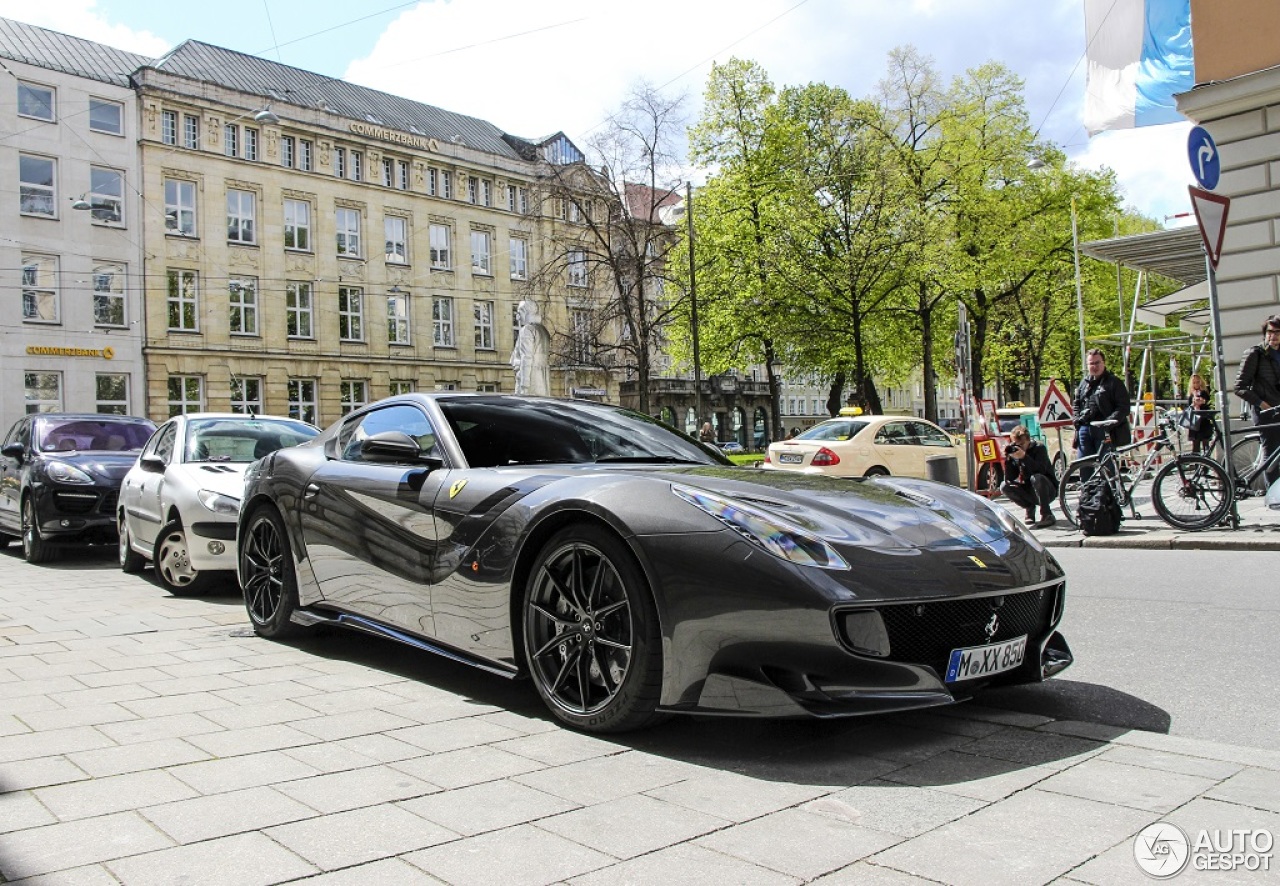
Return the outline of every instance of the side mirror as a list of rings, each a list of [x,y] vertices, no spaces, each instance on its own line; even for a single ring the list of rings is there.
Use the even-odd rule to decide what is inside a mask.
[[[425,464],[433,469],[443,465],[441,460],[424,454],[417,440],[401,431],[385,431],[371,436],[361,443],[360,456],[367,461],[403,464]]]
[[[164,473],[166,465],[162,457],[152,453],[140,457],[139,464],[144,471],[156,473]]]
[[[25,448],[23,444],[19,442],[15,442],[4,445],[0,453],[7,457],[13,458],[21,464],[25,454]]]

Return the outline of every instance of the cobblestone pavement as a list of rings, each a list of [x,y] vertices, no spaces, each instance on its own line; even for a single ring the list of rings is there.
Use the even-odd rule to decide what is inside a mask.
[[[968,705],[922,713],[824,722],[678,718],[645,733],[602,739],[564,730],[551,721],[529,684],[509,682],[361,635],[340,632],[285,646],[254,637],[233,586],[201,599],[172,598],[146,577],[122,575],[108,553],[77,553],[50,567],[29,566],[11,549],[0,552],[0,869],[3,880],[47,884],[266,884],[307,879],[310,884],[598,884],[653,883],[996,884],[1149,882],[1134,861],[1135,836],[1157,821],[1174,822],[1194,841],[1206,829],[1280,832],[1280,753]],[[1217,884],[1275,882],[1275,873],[1195,870],[1215,858],[1195,853],[1179,881]]]

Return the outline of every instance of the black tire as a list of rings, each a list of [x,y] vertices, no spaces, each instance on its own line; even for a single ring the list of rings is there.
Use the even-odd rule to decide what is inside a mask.
[[[1260,453],[1260,433],[1251,433],[1246,436],[1233,439],[1231,450],[1232,465],[1235,476],[1240,477],[1255,466]],[[1260,473],[1249,483],[1249,491],[1256,494],[1265,494],[1268,485],[1264,474]]]
[[[280,639],[305,634],[308,629],[290,620],[299,605],[296,577],[287,535],[281,517],[273,507],[258,507],[245,523],[246,529],[238,551],[239,573],[246,609],[255,633],[268,639]]]
[[[1063,475],[1059,483],[1058,499],[1059,507],[1066,521],[1075,528],[1079,527],[1077,513],[1082,483],[1090,477],[1097,468],[1098,456],[1088,456],[1074,461]]]
[[[126,522],[123,515],[118,515],[117,523],[118,531],[118,562],[123,573],[134,574],[141,572],[146,564],[146,559],[131,548],[131,541]]]
[[[977,494],[993,498],[997,497],[1000,493],[1000,488],[1003,483],[1004,471],[1000,464],[992,462],[980,464],[977,473],[977,484],[974,490]]]
[[[1175,528],[1189,530],[1212,528],[1222,522],[1230,511],[1234,495],[1225,469],[1214,460],[1198,455],[1186,454],[1165,465],[1156,473],[1152,486],[1152,502],[1157,513],[1164,521]]]
[[[1068,466],[1066,455],[1060,451],[1054,457],[1052,464],[1053,476],[1053,480],[1057,485],[1065,474]]]
[[[645,727],[663,718],[655,712],[661,696],[662,653],[656,608],[651,592],[630,552],[615,536],[601,528],[585,525],[566,527],[550,539],[536,558],[523,594],[522,613],[525,659],[535,687],[556,718],[573,728],[595,733],[616,733]]]
[[[21,513],[23,556],[27,562],[33,564],[45,563],[55,559],[56,553],[55,547],[41,536],[33,498],[28,496],[23,500]]]
[[[882,466],[873,466],[866,470],[863,476],[866,478],[870,478],[884,476],[890,476],[890,471]]]
[[[206,592],[210,583],[209,577],[193,568],[190,563],[187,535],[180,521],[174,520],[164,525],[156,539],[153,554],[154,571],[159,582],[174,596],[198,596]]]
[[[13,539],[6,535],[0,535],[0,549],[4,549],[8,547]]]

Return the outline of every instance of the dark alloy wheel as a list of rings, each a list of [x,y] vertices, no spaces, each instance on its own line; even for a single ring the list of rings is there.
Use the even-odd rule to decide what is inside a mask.
[[[22,510],[22,539],[24,559],[29,563],[35,564],[44,563],[54,559],[55,553],[54,546],[44,539],[41,535],[33,498],[29,496],[23,501]]]
[[[175,520],[163,526],[157,538],[153,558],[155,574],[162,585],[175,596],[196,596],[205,592],[209,584],[209,577],[201,573],[191,565],[188,544],[188,538],[181,523]]]
[[[536,688],[555,716],[570,726],[592,732],[619,732],[643,727],[660,718],[655,713],[661,691],[661,656],[656,610],[649,590],[629,551],[617,538],[601,528],[580,526],[562,530],[549,541],[535,562],[524,596],[523,620],[526,660]]]
[[[280,515],[272,508],[264,507],[255,511],[247,523],[247,529],[239,547],[240,578],[246,608],[255,632],[261,636],[274,639],[302,634],[306,629],[292,622],[291,617],[298,607],[297,583],[287,537]]]
[[[118,533],[118,561],[122,571],[131,574],[141,572],[146,563],[146,559],[131,548],[131,539],[124,516],[120,514],[117,521]]]

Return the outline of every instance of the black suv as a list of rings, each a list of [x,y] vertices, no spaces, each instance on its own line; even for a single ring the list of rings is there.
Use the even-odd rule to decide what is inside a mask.
[[[35,413],[23,417],[12,426],[0,447],[0,547],[6,546],[13,537],[22,539],[24,559],[33,563],[46,562],[56,555],[55,543],[116,543],[115,511],[121,482],[156,426],[146,418],[98,414]]]

